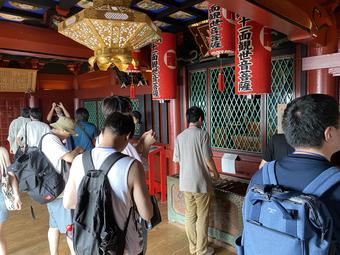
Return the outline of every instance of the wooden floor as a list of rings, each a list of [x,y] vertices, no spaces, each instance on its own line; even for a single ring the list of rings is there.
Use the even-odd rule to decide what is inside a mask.
[[[34,203],[34,210],[37,217],[36,221],[31,218],[30,207],[30,199],[24,195],[23,198],[24,208],[20,211],[10,212],[9,219],[5,224],[5,234],[8,244],[8,250],[10,255],[49,255],[47,236],[48,224],[48,215],[46,206],[42,206]],[[166,204],[160,204],[160,207],[163,218],[163,222],[150,231],[148,237],[148,248],[147,255],[190,255],[187,241],[184,229],[182,226],[168,223],[167,218],[167,209]],[[215,254],[232,255],[236,254],[233,248],[226,249],[212,245],[215,249]],[[61,235],[59,255],[68,255],[69,251],[65,240],[65,236]]]

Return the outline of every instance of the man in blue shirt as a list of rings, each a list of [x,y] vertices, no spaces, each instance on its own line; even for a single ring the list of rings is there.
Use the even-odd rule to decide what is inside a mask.
[[[296,99],[289,103],[284,113],[283,120],[283,129],[288,143],[295,149],[294,153],[282,159],[277,161],[275,168],[276,176],[279,184],[293,190],[301,191],[314,179],[324,171],[332,166],[330,159],[333,153],[340,150],[340,129],[339,108],[335,99],[331,96],[320,94],[311,94]],[[337,239],[337,247],[336,254],[340,255],[340,182],[330,189],[320,198],[325,204],[333,217],[334,223],[334,235]],[[262,184],[262,167],[252,178],[249,188],[256,184]]]
[[[88,123],[89,116],[89,112],[84,108],[78,108],[75,113],[76,125],[75,132],[76,130],[77,135],[72,137],[74,143],[75,144],[71,146],[77,147],[77,146],[82,148],[85,150],[91,150],[94,146],[93,142],[96,136],[98,136],[100,132],[95,125],[89,122]]]

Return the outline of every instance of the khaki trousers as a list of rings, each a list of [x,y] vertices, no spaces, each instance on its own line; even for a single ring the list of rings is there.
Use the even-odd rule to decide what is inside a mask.
[[[209,210],[211,198],[211,193],[200,193],[184,192],[185,208],[185,226],[187,237],[188,237],[190,253],[200,255],[207,253],[208,236],[209,214]]]

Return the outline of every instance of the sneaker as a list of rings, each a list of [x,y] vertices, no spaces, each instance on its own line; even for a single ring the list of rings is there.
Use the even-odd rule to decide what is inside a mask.
[[[206,255],[210,255],[214,254],[214,248],[210,246],[209,247],[208,245],[207,250],[205,254]]]

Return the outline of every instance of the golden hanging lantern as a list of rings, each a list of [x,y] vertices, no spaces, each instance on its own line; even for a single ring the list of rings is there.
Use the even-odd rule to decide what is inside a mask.
[[[126,70],[132,60],[131,54],[132,50],[136,50],[160,39],[161,30],[153,24],[151,20],[146,14],[130,9],[129,6],[131,1],[117,0],[93,0],[93,7],[85,9],[60,23],[58,27],[58,32],[87,47],[94,51],[94,55],[89,60],[89,64],[93,67],[96,62],[100,70],[106,71],[112,64],[116,66],[122,71]]]

